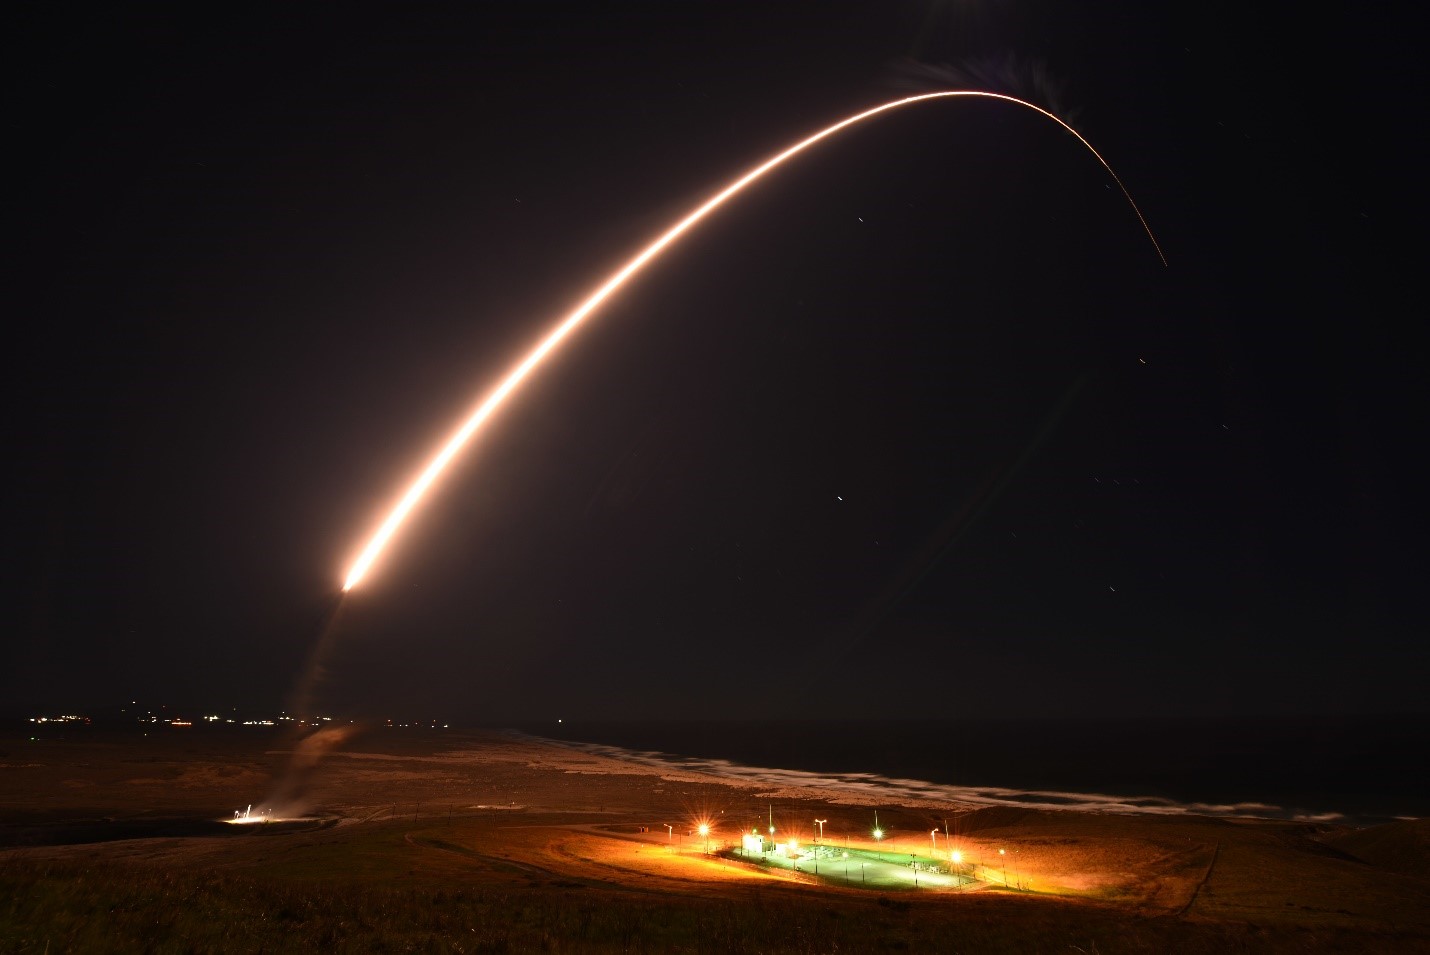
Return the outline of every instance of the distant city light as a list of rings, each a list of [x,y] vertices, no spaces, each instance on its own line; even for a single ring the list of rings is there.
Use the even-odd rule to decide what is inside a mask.
[[[157,726],[161,724],[173,727],[188,728],[196,726],[235,725],[250,727],[272,727],[289,724],[301,727],[317,727],[324,724],[342,722],[353,725],[355,720],[341,720],[329,715],[301,718],[282,711],[272,716],[254,716],[244,719],[238,718],[237,707],[232,708],[234,715],[227,717],[211,711],[191,718],[171,713],[166,705],[134,711],[127,708],[117,710],[117,715],[97,717],[101,723],[108,721],[136,722],[144,726]],[[27,717],[26,721],[37,727],[58,725],[83,726],[93,725],[96,718],[80,714],[68,713],[56,715],[39,715]],[[438,719],[425,719],[400,722],[386,721],[389,727],[439,729],[452,729],[452,724]],[[132,701],[128,706],[137,707],[137,701]]]

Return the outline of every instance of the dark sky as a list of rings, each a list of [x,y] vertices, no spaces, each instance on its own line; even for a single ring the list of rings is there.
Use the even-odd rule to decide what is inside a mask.
[[[801,710],[821,680],[866,681],[840,716],[974,712],[1119,715],[1425,711],[1423,304],[1418,303],[1425,158],[1411,17],[1347,8],[1327,20],[1289,3],[701,2],[455,5],[452,12],[357,13],[329,5],[185,6],[139,14],[43,3],[13,15],[7,29],[7,455],[4,698],[15,706],[97,705],[131,699],[245,706],[283,701],[334,602],[346,564],[428,453],[527,346],[618,263],[721,182],[811,130],[907,91],[938,88],[925,64],[1063,109],[1124,179],[1166,251],[1166,269],[1108,175],[1075,140],[1032,112],[984,101],[922,105],[849,132],[743,197],[609,306],[503,411],[346,604],[322,700],[334,711],[492,720],[578,716],[770,715]]]

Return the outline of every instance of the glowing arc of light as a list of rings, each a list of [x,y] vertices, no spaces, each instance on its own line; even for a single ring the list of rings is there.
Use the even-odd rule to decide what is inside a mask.
[[[348,572],[342,588],[345,593],[357,586],[395,533],[453,458],[462,450],[472,436],[533,369],[611,295],[646,264],[722,204],[768,172],[794,156],[834,134],[881,113],[920,102],[953,97],[976,97],[1004,101],[1030,109],[1058,124],[1089,150],[1114,180],[1133,209],[1164,265],[1167,259],[1135,201],[1107,161],[1078,131],[1054,114],[1027,101],[1009,95],[984,91],[961,90],[927,93],[888,102],[842,120],[796,143],[742,175],[689,213],[611,275],[513,368],[493,391],[486,396],[416,478],[373,535]]]

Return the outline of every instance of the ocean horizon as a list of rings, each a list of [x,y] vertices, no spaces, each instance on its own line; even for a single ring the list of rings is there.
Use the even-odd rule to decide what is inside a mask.
[[[515,726],[521,732],[650,766],[711,773],[771,787],[810,786],[841,791],[854,802],[936,801],[977,807],[994,805],[1107,812],[1190,813],[1368,825],[1430,814],[1430,796],[1418,782],[1418,768],[1430,746],[1430,717],[1316,717],[1297,718],[815,721],[567,721]]]

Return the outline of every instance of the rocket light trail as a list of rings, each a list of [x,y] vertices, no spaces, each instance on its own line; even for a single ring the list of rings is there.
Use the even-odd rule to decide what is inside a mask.
[[[928,93],[892,101],[851,116],[798,142],[742,175],[688,214],[610,276],[594,292],[539,342],[477,406],[415,479],[378,528],[348,572],[342,587],[344,594],[357,586],[414,508],[452,460],[503,402],[553,350],[630,278],[704,218],[748,186],[789,159],[842,130],[889,111],[922,102],[955,97],[970,97],[997,100],[1030,109],[1058,124],[1087,148],[1115,181],[1132,208],[1164,266],[1167,260],[1139,208],[1108,162],[1078,131],[1054,114],[1025,100],[999,93],[961,90]]]

